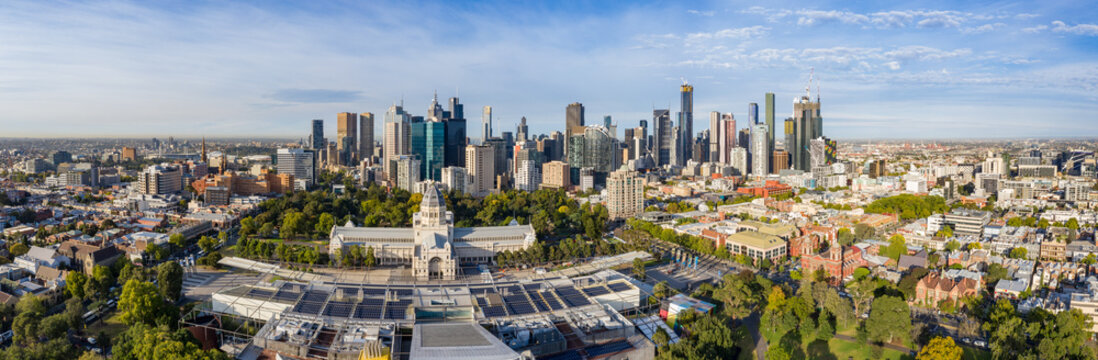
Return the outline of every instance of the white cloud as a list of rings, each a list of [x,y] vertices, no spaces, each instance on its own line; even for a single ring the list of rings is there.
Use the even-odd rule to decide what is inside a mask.
[[[847,24],[863,24],[869,21],[869,17],[865,15],[844,11],[839,11],[801,10],[796,12],[799,16],[797,23],[798,25],[809,26],[825,23],[836,22]]]
[[[894,70],[899,70],[901,67],[899,62],[897,61],[891,61],[884,64],[886,66],[891,70],[896,71]]]
[[[1026,33],[1038,33],[1043,32],[1043,31],[1048,29],[1048,25],[1036,25],[1038,26],[1023,28],[1022,31]]]
[[[1094,36],[1098,36],[1098,25],[1092,24],[1086,24],[1068,25],[1061,21],[1053,21],[1051,31],[1058,33],[1068,33],[1077,35]]]
[[[971,34],[977,34],[991,32],[997,29],[1002,28],[1007,25],[1003,23],[994,23],[992,24],[985,24],[980,26],[974,27],[969,27],[961,29],[962,33]]]
[[[687,13],[695,15],[710,17],[715,15],[715,12],[711,10],[705,11],[693,10],[695,9],[689,9],[691,10],[687,10]]]

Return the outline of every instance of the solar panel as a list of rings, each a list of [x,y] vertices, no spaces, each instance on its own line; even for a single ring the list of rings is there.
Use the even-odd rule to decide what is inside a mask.
[[[359,303],[362,305],[372,306],[379,307],[383,306],[384,302],[385,302],[384,299],[376,298],[365,298]]]
[[[303,314],[316,315],[320,312],[323,304],[316,302],[305,301],[301,301],[293,307],[293,311]]]
[[[407,288],[398,288],[396,289],[390,289],[398,296],[410,296],[414,293],[413,289]]]
[[[381,319],[383,314],[382,307],[378,306],[373,306],[360,304],[356,306],[354,314],[354,318],[365,319]]]
[[[476,297],[477,302],[478,306],[480,306],[482,307],[487,305],[487,302],[485,298],[481,297]]]
[[[571,307],[576,307],[580,306],[589,305],[590,303],[586,298],[578,294],[572,295],[562,296],[562,298],[566,304]]]
[[[253,288],[246,294],[250,297],[257,298],[270,298],[273,293],[272,291],[260,289],[255,289]]]
[[[548,305],[551,310],[559,310],[564,308],[564,307],[553,293],[548,291],[542,291],[540,298]]]
[[[284,288],[276,293],[274,297],[275,299],[287,301],[296,301],[301,295],[301,293],[288,290]]]
[[[523,288],[527,290],[537,290],[541,288],[541,285],[539,284],[525,284],[527,285],[523,285]]]
[[[620,340],[618,341],[610,342],[605,344],[594,346],[587,348],[586,351],[589,357],[595,357],[606,354],[611,354],[629,349],[633,347],[628,341]]]
[[[386,290],[383,288],[363,288],[362,291],[364,295],[383,296],[386,294]]]
[[[611,291],[615,292],[619,292],[626,291],[632,289],[630,286],[623,282],[614,282],[616,283],[612,283],[608,286]]]
[[[357,296],[359,292],[359,288],[349,287],[341,287],[338,289],[343,292],[344,296],[351,297]]]
[[[527,293],[532,300],[533,298],[533,303],[540,312],[548,311],[550,309],[546,303],[536,291],[527,291]]]
[[[329,294],[325,292],[317,291],[307,291],[302,298],[302,301],[322,302],[328,299]]]
[[[583,288],[583,292],[589,296],[595,296],[604,295],[610,293],[610,292],[606,287],[602,286],[594,286],[596,287]]]
[[[502,317],[507,316],[507,314],[502,306],[485,306],[487,307],[482,307],[482,311],[486,317]]]
[[[399,300],[401,301],[389,302],[386,304],[385,319],[406,319],[407,306],[411,304],[411,300]]]
[[[324,315],[336,317],[345,317],[350,316],[354,307],[352,303],[347,302],[331,301],[326,306],[323,313]]]

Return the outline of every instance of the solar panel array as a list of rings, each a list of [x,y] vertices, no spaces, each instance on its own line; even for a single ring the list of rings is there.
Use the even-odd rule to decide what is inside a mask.
[[[589,287],[583,289],[583,292],[589,296],[598,296],[608,294],[611,292],[605,287],[600,285],[598,286]]]
[[[570,307],[576,307],[583,306],[591,304],[584,295],[583,295],[572,286],[565,286],[556,289],[557,293],[566,304]]]
[[[503,297],[509,311],[511,313],[515,315],[521,315],[532,314],[537,312],[527,299],[525,295],[518,294],[516,295],[509,295]]]
[[[627,284],[623,282],[616,282],[608,285],[609,289],[614,292],[621,292],[626,291],[632,289],[632,287]]]
[[[596,357],[602,355],[615,353],[629,349],[634,347],[627,341],[623,340],[619,340],[599,345],[588,347],[586,351],[589,357]]]
[[[392,319],[401,320],[406,319],[407,313],[407,307],[413,302],[410,300],[399,300],[397,301],[391,301],[386,303],[385,319]]]
[[[334,301],[330,301],[326,306],[323,312],[323,315],[335,317],[347,317],[351,315],[354,308],[354,304],[349,302]]]
[[[503,306],[486,306],[482,307],[482,311],[486,317],[504,317],[508,315],[505,310]]]

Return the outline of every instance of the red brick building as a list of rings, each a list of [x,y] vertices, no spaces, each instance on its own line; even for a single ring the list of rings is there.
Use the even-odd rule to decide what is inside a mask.
[[[832,238],[828,249],[822,252],[806,255],[802,255],[801,259],[802,269],[802,273],[807,275],[821,269],[832,278],[837,279],[843,279],[853,275],[855,269],[866,266],[867,262],[863,257],[860,249],[856,247],[850,247],[843,250],[837,239]],[[808,248],[801,248],[802,252]]]
[[[763,186],[755,187],[742,187],[736,190],[737,192],[765,198],[779,195],[790,194],[793,192],[792,187],[773,180],[767,180]]]
[[[977,281],[969,278],[962,278],[955,280],[943,277],[938,272],[932,272],[920,280],[916,286],[916,293],[915,302],[928,305],[936,305],[943,300],[951,300],[956,301],[967,296],[976,296],[981,286]]]

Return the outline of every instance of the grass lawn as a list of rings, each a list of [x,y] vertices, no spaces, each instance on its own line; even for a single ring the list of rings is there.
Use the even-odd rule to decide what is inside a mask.
[[[93,324],[85,327],[84,333],[90,336],[97,336],[101,332],[105,332],[111,339],[115,339],[121,333],[125,331],[128,328],[120,322],[120,313],[117,311],[113,311],[104,319],[98,321]]]
[[[877,359],[873,356],[870,345],[862,345],[835,338],[831,338],[827,343],[825,348],[823,341],[817,341],[810,344],[807,348],[807,358],[816,359],[825,359],[842,360],[853,359],[857,360],[866,359]],[[911,359],[908,355],[894,350],[884,349],[881,359]]]
[[[965,360],[991,360],[991,353],[988,351],[962,345],[961,346],[964,351],[962,359]]]

